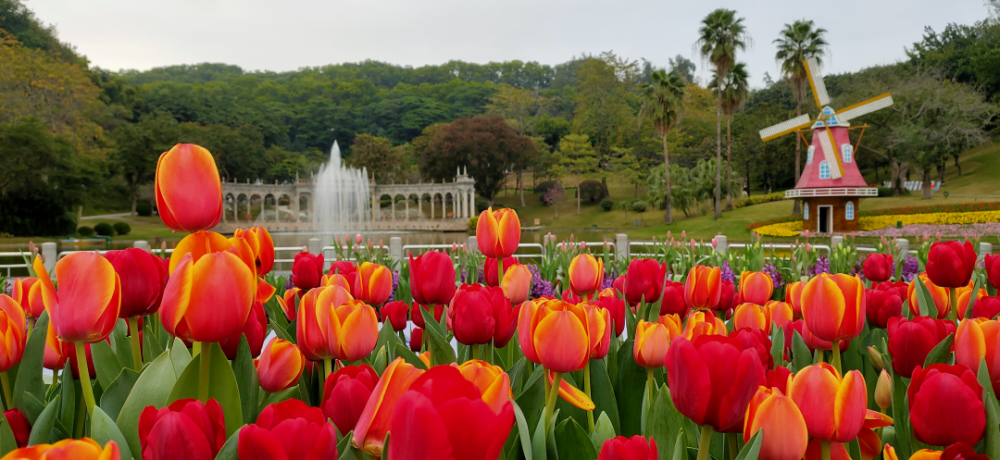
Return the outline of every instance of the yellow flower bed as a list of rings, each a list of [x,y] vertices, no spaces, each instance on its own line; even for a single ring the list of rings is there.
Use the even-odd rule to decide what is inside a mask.
[[[897,222],[902,222],[902,225],[960,225],[980,223],[1000,222],[1000,211],[979,211],[977,212],[947,212],[919,214],[860,217],[859,224],[861,230],[870,231],[896,225]],[[774,224],[761,227],[755,230],[759,235],[778,237],[794,237],[799,235],[802,230],[802,221],[796,221]]]

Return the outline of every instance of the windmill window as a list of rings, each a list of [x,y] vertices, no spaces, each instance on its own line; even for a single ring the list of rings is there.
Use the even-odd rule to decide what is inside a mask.
[[[853,151],[853,147],[849,144],[843,144],[841,149],[842,151],[842,158],[845,163],[849,163],[852,161]]]
[[[846,204],[845,209],[845,216],[846,220],[854,220],[855,209],[854,208],[854,203],[850,201],[849,200]]]
[[[804,205],[803,203],[803,216],[804,220],[809,220],[809,206],[806,202]]]
[[[820,179],[830,179],[830,167],[828,161],[825,160],[820,163],[819,175],[820,173]]]
[[[811,164],[813,159],[815,148],[814,146],[810,145],[807,150],[807,164]]]

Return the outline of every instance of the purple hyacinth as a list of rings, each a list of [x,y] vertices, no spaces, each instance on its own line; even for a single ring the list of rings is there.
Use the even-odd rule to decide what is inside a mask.
[[[778,289],[784,284],[782,276],[776,267],[771,262],[767,262],[761,271],[769,275],[773,281],[773,285],[774,289]]]
[[[821,273],[830,273],[830,263],[826,256],[820,256],[815,264],[808,270],[807,274],[810,276],[815,276]]]
[[[919,262],[916,258],[911,255],[909,255],[905,260],[902,265],[901,274],[901,278],[907,282],[912,281],[919,271]]]
[[[392,271],[393,278],[392,287],[389,296],[385,303],[387,303],[395,301],[395,293],[397,289],[399,284],[400,272],[396,270]]]
[[[286,291],[291,289],[295,286],[294,285],[292,281],[293,276],[289,276],[286,278],[285,289]]]
[[[532,275],[531,286],[531,298],[536,298],[544,296],[555,296],[555,292],[550,282],[542,278],[539,268],[536,264],[528,264],[527,267]]]
[[[736,284],[735,283],[736,280],[735,275],[728,262],[724,260],[721,267],[721,280]]]

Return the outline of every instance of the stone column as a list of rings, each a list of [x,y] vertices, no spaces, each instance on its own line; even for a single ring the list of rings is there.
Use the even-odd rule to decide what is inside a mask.
[[[405,210],[404,221],[410,220],[409,219],[409,194],[407,194],[405,198]]]
[[[372,219],[373,221],[380,220],[380,197],[378,197],[376,191],[373,190],[370,192],[371,196],[371,205]]]
[[[300,222],[301,206],[301,197],[299,193],[295,193],[294,196],[295,203],[294,204],[294,208],[290,205],[290,209],[294,209],[295,212],[294,217],[294,222]]]
[[[430,201],[431,207],[430,218],[433,219],[435,218],[435,196],[434,192],[431,192],[431,196]]]
[[[418,189],[418,199],[417,201],[418,213],[421,218],[423,218],[422,209],[422,194],[421,194]]]

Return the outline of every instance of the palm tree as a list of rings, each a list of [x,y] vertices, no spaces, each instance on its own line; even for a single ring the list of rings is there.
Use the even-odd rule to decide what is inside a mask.
[[[665,224],[672,224],[672,210],[670,182],[670,166],[668,150],[667,137],[670,131],[681,120],[679,111],[685,91],[683,78],[674,72],[668,73],[662,69],[651,73],[651,83],[644,83],[642,87],[645,97],[639,113],[639,127],[641,127],[644,117],[648,116],[662,140],[665,169]]]
[[[726,201],[726,210],[732,210],[732,182],[731,149],[732,142],[731,133],[731,125],[734,114],[744,105],[749,94],[748,82],[749,78],[745,63],[736,63],[729,71],[723,82],[721,93],[722,110],[727,122],[726,140],[727,168],[726,180],[727,184]],[[716,89],[718,78],[709,84],[711,89]]]
[[[746,49],[751,39],[743,23],[743,18],[737,18],[734,10],[720,8],[712,12],[703,19],[699,32],[700,36],[696,44],[703,58],[714,65],[716,73],[717,105],[717,146],[715,200],[715,218],[721,217],[721,154],[722,82],[728,72],[735,64],[737,51]]]
[[[822,28],[815,28],[812,20],[799,20],[791,24],[785,24],[779,38],[773,41],[777,46],[776,59],[780,65],[782,74],[791,84],[796,100],[796,115],[800,116],[802,112],[802,103],[805,97],[805,90],[808,84],[808,76],[803,61],[815,57],[819,63],[828,44],[823,37],[826,31]],[[795,183],[799,180],[801,172],[800,162],[801,144],[801,137],[796,136],[795,165]],[[796,199],[793,206],[793,213],[797,216],[800,212],[800,201]]]

